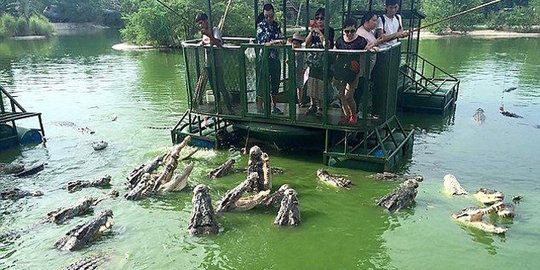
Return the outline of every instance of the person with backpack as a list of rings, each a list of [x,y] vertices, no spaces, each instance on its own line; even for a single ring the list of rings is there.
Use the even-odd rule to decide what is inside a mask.
[[[382,37],[382,42],[381,46],[386,46],[393,45],[399,41],[396,39],[407,37],[410,33],[407,31],[403,31],[403,26],[401,16],[397,13],[399,9],[399,0],[386,0],[385,3],[385,14],[384,14],[378,18],[376,33],[378,38]]]
[[[360,53],[346,52],[348,53],[338,53],[336,58],[333,84],[339,92],[342,106],[342,116],[337,125],[356,125],[356,119],[357,105],[354,96],[355,91],[359,83],[359,79],[362,75],[362,63],[360,63]],[[368,42],[364,37],[360,36],[356,33],[357,29],[356,19],[351,18],[347,18],[344,23],[343,30],[343,35],[336,40],[335,49],[342,50],[363,50],[367,48]]]

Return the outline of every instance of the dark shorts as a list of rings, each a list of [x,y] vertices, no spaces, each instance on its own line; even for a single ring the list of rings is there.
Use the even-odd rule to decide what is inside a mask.
[[[281,64],[279,59],[273,58],[268,58],[268,68],[270,87],[270,94],[275,96],[278,92],[280,83],[281,73]],[[257,93],[260,97],[262,95],[263,83],[265,82],[262,75],[259,78],[259,87],[257,87]],[[262,70],[262,65],[263,64],[259,63],[259,74],[261,74]]]

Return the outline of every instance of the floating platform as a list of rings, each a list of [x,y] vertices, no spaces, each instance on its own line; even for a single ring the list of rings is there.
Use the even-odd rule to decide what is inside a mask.
[[[412,156],[414,134],[413,130],[404,130],[396,116],[389,119],[389,120],[369,131],[340,130],[309,128],[303,127],[232,120],[226,120],[216,117],[209,117],[205,119],[198,115],[194,114],[190,118],[184,117],[171,132],[173,143],[180,143],[186,136],[191,136],[190,145],[206,148],[220,149],[227,148],[231,145],[242,147],[249,141],[251,146],[253,143],[265,145],[279,150],[284,149],[294,149],[317,150],[321,152],[323,163],[329,166],[351,168],[377,172],[398,170],[404,162]],[[187,111],[185,115],[190,115]]]
[[[460,82],[457,78],[446,72],[424,58],[414,53],[405,53],[401,56],[409,58],[408,64],[402,65],[399,70],[401,75],[398,90],[398,105],[402,110],[407,111],[430,113],[445,114],[454,107],[456,101],[458,96]]]

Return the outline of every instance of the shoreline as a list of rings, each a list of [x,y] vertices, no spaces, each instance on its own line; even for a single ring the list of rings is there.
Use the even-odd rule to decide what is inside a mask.
[[[156,50],[160,50],[169,49],[168,47],[162,46],[154,47],[156,46],[146,45],[136,45],[125,42],[121,43],[112,45],[112,49],[119,51],[143,51]]]
[[[527,33],[508,31],[486,30],[472,30],[474,31],[462,32],[455,32],[447,33],[440,35],[435,34],[430,32],[420,32],[420,40],[427,40],[448,38],[463,37],[475,38],[482,39],[487,39],[510,38],[528,38],[526,37],[535,38],[540,38],[540,33]]]

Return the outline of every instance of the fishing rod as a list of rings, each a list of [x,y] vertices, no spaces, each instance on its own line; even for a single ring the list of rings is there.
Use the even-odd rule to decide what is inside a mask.
[[[157,2],[167,9],[175,14],[180,17],[182,17],[182,15],[163,2],[160,0],[156,0]]]
[[[410,30],[412,32],[429,27],[442,22],[449,20],[454,18],[468,13],[479,9],[493,4],[500,2],[504,0],[493,0],[495,1],[488,2],[472,8],[455,14],[441,19],[432,23]]]

